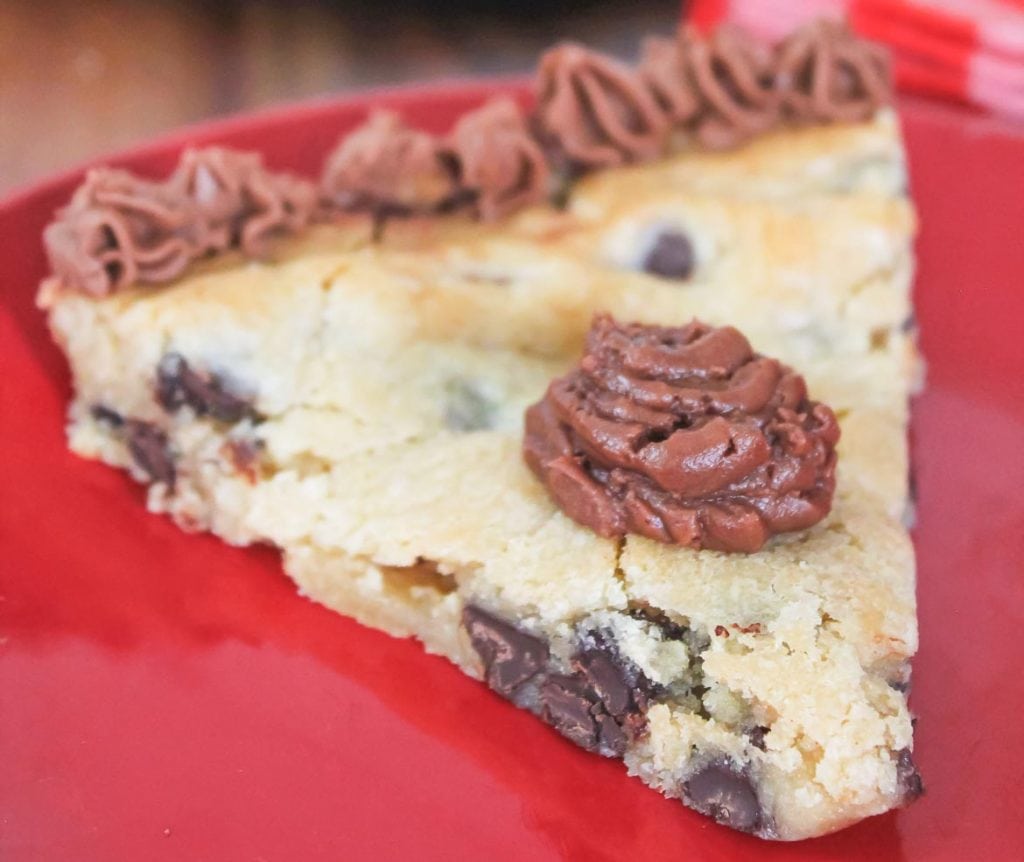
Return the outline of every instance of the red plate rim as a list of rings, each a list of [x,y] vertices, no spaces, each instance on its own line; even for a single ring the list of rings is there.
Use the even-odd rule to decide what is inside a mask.
[[[1007,387],[1024,378],[1024,238],[1024,141],[1020,128],[916,100],[903,103],[915,194],[922,215],[917,302],[931,385],[914,406],[914,430],[921,494],[917,543],[922,648],[915,666],[918,754],[930,792],[910,810],[868,820],[843,833],[795,846],[765,845],[716,828],[621,775],[621,768],[574,750],[528,716],[518,714],[412,644],[392,640],[287,596],[292,594],[272,555],[228,548],[209,537],[189,537],[141,509],[139,491],[114,471],[67,455],[60,430],[67,374],[30,299],[43,267],[38,231],[88,167],[101,163],[165,169],[184,145],[256,138],[272,129],[320,127],[307,152],[323,154],[337,133],[375,105],[415,112],[417,104],[448,105],[423,123],[448,123],[454,111],[501,91],[529,99],[527,81],[517,78],[384,88],[199,123],[15,189],[0,205],[4,294],[0,299],[0,348],[10,363],[0,389],[0,406],[24,419],[0,427],[0,470],[17,490],[17,504],[0,505],[0,529],[13,567],[0,575],[4,645],[0,646],[0,688],[10,697],[1,716],[0,761],[10,765],[18,791],[0,775],[0,848],[6,857],[98,859],[129,855],[169,859],[201,853],[336,855],[335,848],[274,826],[275,801],[218,774],[193,792],[209,805],[232,804],[216,792],[239,792],[268,822],[245,823],[255,838],[233,829],[231,816],[204,821],[197,811],[167,817],[177,839],[167,844],[147,803],[169,805],[158,786],[138,795],[129,766],[116,764],[125,740],[92,726],[94,749],[70,746],[83,723],[110,717],[99,697],[116,697],[124,673],[155,705],[115,702],[142,742],[173,738],[156,710],[181,710],[209,733],[220,719],[203,701],[234,717],[230,674],[241,668],[272,677],[294,697],[322,707],[331,698],[354,704],[381,727],[359,726],[369,739],[390,740],[426,777],[393,782],[390,790],[407,800],[400,816],[368,806],[372,784],[344,784],[319,755],[280,744],[306,768],[325,770],[324,787],[343,795],[361,826],[348,835],[350,853],[441,858],[472,851],[496,858],[579,858],[621,854],[671,859],[684,847],[691,858],[835,859],[841,857],[1016,860],[1024,843],[1024,821],[1016,814],[1024,741],[1012,732],[1024,701],[1018,630],[1024,622],[1024,585],[1017,569],[1024,556],[1024,467],[1005,456],[1024,441],[1024,400]],[[178,628],[197,624],[158,604],[178,587],[220,626],[265,626],[260,650],[235,642],[223,657],[205,648],[181,655]],[[131,626],[134,613],[153,629],[149,660],[165,663],[154,677],[120,653],[94,652],[94,617]],[[109,531],[120,559],[145,569],[154,543],[179,583],[150,587],[121,577],[91,550],[111,517],[131,527]],[[257,716],[236,751],[222,741],[260,780],[289,778],[292,766],[257,748],[266,730]],[[488,725],[460,736],[447,728],[459,716],[453,705],[435,704],[414,720],[425,692],[438,689]],[[194,766],[204,750],[145,751],[186,795],[189,776],[174,778],[177,759]],[[190,566],[214,564],[235,593],[207,593]],[[54,584],[78,555],[89,555],[96,582]],[[370,651],[350,668],[324,655],[324,639]],[[105,589],[128,593],[125,609],[96,603]],[[330,829],[329,810],[308,797],[316,827]],[[105,793],[106,808],[93,809],[79,798],[84,788]],[[376,677],[382,666],[407,683],[413,696]],[[67,762],[53,765],[45,757],[55,742],[64,744]],[[72,696],[76,707],[61,715],[42,707]],[[340,764],[356,770],[358,751],[336,751]],[[971,650],[947,639],[948,631],[970,632]],[[518,740],[512,753],[494,746],[494,736]],[[124,779],[112,789],[90,783],[101,769],[107,782]],[[125,822],[122,811],[134,804],[140,823]],[[295,732],[285,713],[271,712],[273,720]],[[37,542],[42,525],[60,541]],[[445,818],[445,810],[463,806],[459,822]],[[288,653],[298,637],[305,662]],[[279,602],[283,621],[266,616]],[[51,774],[50,790],[32,782]],[[380,853],[380,834],[392,840]],[[309,635],[284,630],[294,623]]]

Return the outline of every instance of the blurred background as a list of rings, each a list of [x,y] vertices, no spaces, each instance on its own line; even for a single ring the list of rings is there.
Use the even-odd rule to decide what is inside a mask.
[[[643,34],[673,31],[683,10],[704,30],[726,20],[741,24],[765,40],[774,41],[821,14],[846,17],[855,31],[889,46],[900,90],[1011,118],[1024,134],[1024,0],[571,0],[281,0],[0,0],[0,195],[48,173],[115,150],[185,123],[280,103],[380,85],[478,75],[529,73],[542,49],[563,38],[573,38],[627,59],[634,58]]]
[[[624,57],[634,56],[641,35],[656,30],[670,32],[680,17],[681,0],[562,0],[494,2],[407,0],[249,0],[0,0],[0,194],[52,171],[122,147],[187,122],[288,101],[376,85],[482,74],[512,74],[530,71],[540,50],[561,38],[574,38]]]

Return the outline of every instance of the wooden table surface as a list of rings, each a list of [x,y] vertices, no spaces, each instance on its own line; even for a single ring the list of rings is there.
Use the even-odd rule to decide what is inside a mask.
[[[680,12],[679,0],[571,3],[403,2],[189,2],[177,0],[0,0],[0,194],[48,173],[192,121],[277,103],[379,84],[483,74],[528,72],[542,48],[561,38],[573,38],[624,57],[633,57],[643,33],[671,30]]]

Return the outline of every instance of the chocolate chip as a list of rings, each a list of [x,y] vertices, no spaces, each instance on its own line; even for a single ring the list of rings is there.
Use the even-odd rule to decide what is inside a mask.
[[[444,416],[446,425],[452,430],[460,432],[471,432],[491,428],[493,420],[494,406],[474,384],[468,381],[457,379],[449,382],[446,387],[446,400]]]
[[[921,776],[916,767],[909,748],[904,748],[897,753],[897,779],[900,795],[904,803],[912,802],[921,796],[925,791]]]
[[[598,750],[598,723],[592,711],[595,705],[592,691],[583,680],[575,676],[552,675],[545,680],[540,689],[541,714],[544,720],[577,744],[589,750]]]
[[[228,423],[235,423],[246,417],[257,418],[257,415],[248,401],[227,391],[222,380],[215,374],[202,374],[192,369],[184,358],[179,353],[169,353],[162,358],[157,369],[156,397],[161,406],[170,413],[184,406],[191,407],[198,416],[208,415],[217,420]]]
[[[711,763],[689,778],[683,786],[685,799],[696,810],[711,817],[718,823],[745,832],[754,832],[759,828],[762,815],[758,799],[750,780],[744,773],[736,771],[722,763]]]
[[[597,638],[597,646],[580,651],[574,658],[574,663],[606,710],[620,721],[630,715],[644,712],[653,686],[642,672],[631,663],[623,659],[611,645]]]
[[[609,756],[623,756],[630,740],[637,737],[645,727],[645,712],[652,685],[633,664],[621,658],[614,646],[599,633],[589,632],[584,636],[588,645],[575,654],[572,660],[573,673],[569,675],[553,675],[546,680],[540,691],[542,717],[579,745]]]
[[[664,640],[680,641],[685,644],[690,655],[689,673],[693,680],[690,692],[700,701],[706,690],[700,683],[702,676],[702,655],[710,645],[711,639],[707,631],[691,628],[685,624],[676,622],[660,609],[647,606],[635,606],[629,612],[633,618],[649,622],[658,627]],[[650,682],[650,695],[656,695],[662,687]]]
[[[545,666],[549,657],[548,645],[541,639],[526,633],[475,606],[469,605],[464,608],[462,618],[472,646],[483,662],[485,679],[490,687],[505,697],[512,698],[519,688],[538,674]]]
[[[764,726],[756,726],[747,731],[747,735],[751,745],[763,751],[766,751],[765,738],[769,731],[769,728]]]
[[[127,420],[124,425],[125,440],[133,460],[140,469],[147,474],[151,481],[165,483],[170,489],[175,485],[176,469],[165,432],[150,423],[137,420]]]
[[[905,662],[895,670],[892,676],[887,681],[889,687],[903,694],[909,694],[911,687],[911,679],[909,663]]]
[[[635,607],[630,609],[629,614],[635,619],[651,622],[659,628],[665,640],[685,640],[689,633],[687,627],[673,621],[663,612],[649,607]]]
[[[90,414],[95,421],[109,425],[113,428],[120,428],[124,423],[124,417],[112,409],[100,404],[96,404],[91,407]]]
[[[157,367],[156,398],[159,404],[168,412],[172,412],[189,403],[188,389],[186,383],[193,375],[182,355],[175,353],[163,355]]]
[[[689,278],[693,271],[696,262],[694,249],[688,235],[676,230],[666,230],[659,234],[641,266],[645,272],[665,278],[683,280]]]
[[[600,714],[595,717],[598,729],[598,749],[602,752],[613,756],[622,757],[627,751],[630,735],[625,728],[630,726],[628,722],[622,726],[613,716]]]
[[[463,623],[474,649],[483,662],[485,679],[492,689],[514,701],[522,693],[528,703],[535,693],[537,708],[545,721],[578,745],[608,756],[623,756],[631,739],[639,735],[645,727],[645,712],[652,686],[640,670],[620,657],[614,647],[599,634],[589,631],[585,636],[587,645],[573,656],[571,674],[549,673],[550,652],[546,642],[475,606],[469,605],[463,611]]]

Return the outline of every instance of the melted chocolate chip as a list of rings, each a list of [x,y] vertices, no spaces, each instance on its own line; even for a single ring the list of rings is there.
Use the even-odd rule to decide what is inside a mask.
[[[668,230],[659,234],[641,266],[645,272],[668,279],[686,280],[692,274],[696,260],[692,243],[685,233],[674,230]]]
[[[609,715],[599,714],[595,717],[598,731],[598,751],[619,757],[623,756],[627,750],[630,738],[627,728],[632,732],[632,722],[621,724],[613,717]]]
[[[904,748],[897,753],[897,781],[901,797],[904,803],[909,803],[920,797],[925,791],[921,776],[916,767],[909,748]]]
[[[175,465],[165,432],[150,423],[134,420],[127,420],[124,424],[125,441],[136,465],[154,482],[162,482],[172,489],[175,483],[176,475]]]
[[[597,635],[591,635],[596,646],[583,649],[574,657],[573,664],[588,682],[607,711],[621,721],[630,716],[644,714],[654,686],[637,666],[620,655],[614,644]]]
[[[121,427],[124,423],[124,417],[112,409],[100,404],[96,404],[91,407],[90,414],[94,420],[108,425],[116,429]]]
[[[572,672],[568,674],[552,671],[548,646],[544,641],[475,606],[467,606],[463,612],[463,623],[473,647],[483,662],[485,679],[492,689],[513,701],[523,694],[529,701],[535,693],[537,709],[543,720],[580,746],[607,756],[623,756],[631,739],[644,732],[645,712],[654,687],[638,668],[620,657],[614,647],[599,634],[591,632],[584,635],[586,645],[572,659]]]
[[[631,709],[633,702],[632,693],[621,664],[613,659],[609,653],[599,649],[586,649],[577,656],[575,662],[590,687],[610,714],[617,717],[622,716]]]
[[[598,750],[598,723],[592,711],[596,705],[592,699],[594,692],[578,676],[552,675],[545,680],[540,689],[541,714],[544,720],[575,743],[589,750]],[[610,716],[605,716],[614,723]]]
[[[463,610],[463,623],[473,647],[483,662],[485,679],[490,687],[505,697],[512,698],[520,687],[541,672],[547,664],[549,653],[548,645],[541,639],[528,634],[471,604]]]
[[[697,811],[711,817],[720,824],[745,832],[756,832],[761,823],[762,814],[758,798],[748,777],[743,773],[735,771],[723,763],[711,763],[689,778],[684,784],[685,799]]]
[[[247,417],[256,418],[257,415],[248,401],[227,391],[222,380],[215,374],[203,374],[192,369],[181,354],[169,353],[161,359],[157,371],[156,397],[161,406],[168,412],[173,412],[184,406],[191,407],[199,417],[208,415],[220,422],[235,423]]]
[[[558,690],[542,689],[543,716],[553,725],[580,745],[609,756],[623,756],[629,742],[643,731],[645,724],[645,713],[653,687],[640,670],[622,658],[614,647],[599,634],[591,633],[586,636],[589,645],[578,652],[572,659],[573,675],[552,677]],[[586,723],[577,719],[582,706],[580,699],[587,701],[589,718]],[[568,715],[566,701],[570,695],[576,699]],[[555,704],[549,708],[546,698],[554,698]],[[565,681],[572,680],[571,687]]]

